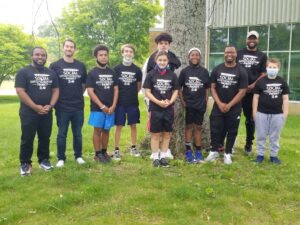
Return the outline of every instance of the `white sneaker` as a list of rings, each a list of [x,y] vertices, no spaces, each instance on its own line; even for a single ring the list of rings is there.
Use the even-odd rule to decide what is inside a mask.
[[[230,165],[231,164],[232,164],[231,154],[226,154],[225,152],[224,157],[224,164]]]
[[[174,159],[174,156],[172,154],[170,149],[168,149],[165,154],[165,158],[172,159]]]
[[[210,151],[209,155],[205,158],[205,162],[206,160],[207,162],[216,160],[219,156],[219,153],[217,152]]]
[[[56,167],[60,168],[63,167],[64,167],[64,160],[59,160],[56,165]]]
[[[77,163],[80,164],[85,164],[86,162],[81,158],[83,157],[78,157],[76,160]]]

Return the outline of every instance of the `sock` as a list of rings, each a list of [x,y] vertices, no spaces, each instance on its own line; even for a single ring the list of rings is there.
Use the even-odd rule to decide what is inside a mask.
[[[119,147],[115,147],[115,151],[118,151],[119,149]]]
[[[192,142],[185,142],[186,150],[191,150],[191,145],[192,147],[191,143]]]
[[[159,159],[159,152],[155,152],[151,154],[153,155],[153,160],[155,160]]]
[[[160,152],[160,159],[165,158],[166,158],[166,153],[164,152]]]
[[[100,150],[95,150],[95,155],[99,154],[100,152]]]
[[[106,147],[104,150],[104,147],[101,151],[104,155],[107,151]]]
[[[134,149],[136,148],[136,145],[132,145],[131,148]]]
[[[197,151],[201,151],[201,146],[195,146],[196,150]]]

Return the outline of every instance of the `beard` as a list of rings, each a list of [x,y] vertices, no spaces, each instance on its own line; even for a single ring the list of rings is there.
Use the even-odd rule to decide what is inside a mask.
[[[255,44],[253,45],[247,45],[249,49],[254,49],[258,46]]]
[[[45,62],[41,64],[35,61],[32,61],[34,65],[34,67],[39,68],[43,68],[46,62]]]

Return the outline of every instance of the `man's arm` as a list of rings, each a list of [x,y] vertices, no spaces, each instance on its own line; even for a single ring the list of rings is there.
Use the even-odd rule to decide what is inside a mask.
[[[49,105],[45,105],[44,108],[48,112],[53,108],[57,101],[59,97],[59,88],[53,88],[52,91],[51,99]]]
[[[245,95],[247,90],[246,88],[244,89],[239,89],[238,93],[236,94],[232,100],[228,103],[226,105],[224,108],[224,111],[227,112],[235,105],[240,102]]]
[[[221,101],[217,93],[216,88],[216,83],[211,83],[211,94],[214,100],[221,112],[224,112],[224,108],[226,104],[222,102]]]
[[[87,92],[91,99],[104,113],[108,113],[109,109],[103,104],[94,92],[94,88],[90,87],[87,87]]]
[[[109,108],[108,113],[108,114],[112,114],[115,110],[118,99],[119,93],[119,89],[117,85],[115,85],[114,88],[114,96],[112,106]]]

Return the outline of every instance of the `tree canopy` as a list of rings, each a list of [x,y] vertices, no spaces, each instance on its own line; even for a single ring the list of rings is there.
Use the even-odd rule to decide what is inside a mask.
[[[12,76],[22,67],[30,62],[30,52],[33,46],[29,35],[25,34],[20,27],[13,25],[4,24],[0,24],[0,87],[2,82]]]
[[[153,26],[156,21],[156,16],[159,15],[162,9],[158,0],[99,0],[73,0],[63,12],[62,15],[58,20],[58,25],[62,38],[70,37],[77,43],[77,58],[85,62],[89,67],[95,64],[92,54],[93,48],[98,44],[106,44],[110,49],[110,64],[114,65],[120,62],[120,45],[127,43],[133,43],[137,48],[136,58],[137,62],[142,63],[148,53],[149,39],[149,28]]]

